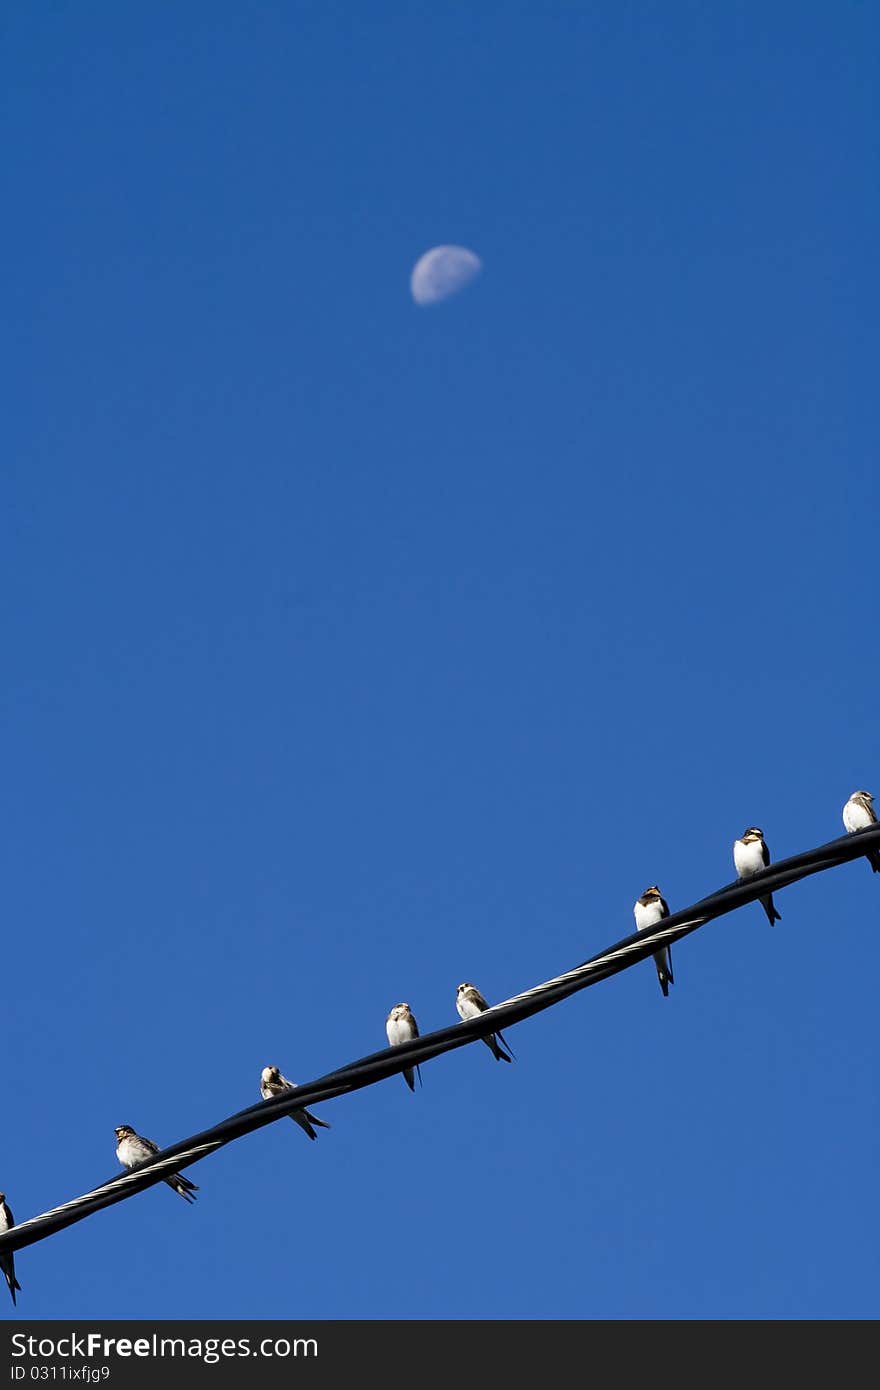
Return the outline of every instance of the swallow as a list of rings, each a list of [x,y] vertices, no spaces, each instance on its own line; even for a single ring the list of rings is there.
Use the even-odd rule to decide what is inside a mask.
[[[263,1099],[269,1099],[282,1094],[286,1091],[296,1089],[296,1085],[281,1074],[277,1066],[267,1066],[262,1069],[260,1090]],[[317,1135],[313,1126],[331,1128],[330,1124],[320,1119],[303,1108],[291,1112],[289,1117],[302,1128],[311,1140],[315,1140]]]
[[[154,1141],[138,1135],[130,1125],[122,1125],[115,1128],[117,1141],[116,1154],[121,1166],[131,1169],[162,1152]],[[188,1179],[177,1173],[173,1173],[162,1179],[185,1200],[190,1203],[195,1202],[196,1198],[192,1194],[200,1189]]]
[[[385,1027],[389,1045],[394,1046],[411,1041],[419,1037],[418,1026],[408,1003],[403,1002],[394,1006],[386,1018]],[[411,1091],[415,1091],[414,1072],[418,1074],[421,1085],[420,1069],[417,1063],[415,1067],[406,1068],[403,1072],[404,1078]]]
[[[16,1291],[21,1291],[21,1287],[16,1278],[14,1268],[14,1254],[10,1252],[0,1256],[0,1267],[5,1277],[13,1303],[16,1306]],[[0,1192],[0,1233],[6,1232],[12,1229],[15,1224],[13,1215],[6,1201],[5,1193]]]
[[[637,930],[641,931],[654,925],[669,915],[669,908],[658,887],[654,885],[646,889],[642,896],[634,904],[634,914]],[[664,997],[668,997],[669,987],[674,981],[671,964],[671,948],[664,944],[653,956],[659,981]]]
[[[763,837],[763,831],[757,827],[749,827],[743,833],[742,837],[734,842],[733,851],[735,867],[740,881],[760,872],[770,864],[770,854]],[[771,925],[782,918],[773,904],[772,894],[761,896],[760,901]]]
[[[465,982],[459,985],[457,990],[456,1007],[461,1019],[466,1021],[477,1017],[489,1007],[486,1000],[473,984]],[[487,1034],[482,1039],[492,1052],[496,1060],[513,1061],[512,1051],[500,1032]]]
[[[850,834],[877,824],[878,819],[873,807],[873,795],[864,789],[853,792],[843,809],[842,817],[846,829]],[[880,872],[880,850],[875,848],[868,851],[866,855],[874,872]]]

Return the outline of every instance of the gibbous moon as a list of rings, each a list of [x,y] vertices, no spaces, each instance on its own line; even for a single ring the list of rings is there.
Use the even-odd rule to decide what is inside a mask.
[[[426,306],[436,303],[460,291],[478,275],[482,268],[482,261],[474,252],[464,247],[455,245],[439,245],[425,252],[416,263],[411,273],[411,293],[417,305]]]

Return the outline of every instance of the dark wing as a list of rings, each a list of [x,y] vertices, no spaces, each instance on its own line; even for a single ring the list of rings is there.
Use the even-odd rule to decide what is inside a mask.
[[[762,838],[762,860],[765,867],[769,865],[770,861],[770,857],[769,850],[765,841]]]

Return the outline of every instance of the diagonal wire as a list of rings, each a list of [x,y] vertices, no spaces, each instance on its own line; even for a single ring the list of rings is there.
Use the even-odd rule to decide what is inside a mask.
[[[246,1108],[201,1133],[171,1145],[146,1162],[73,1199],[18,1224],[0,1236],[0,1258],[43,1239],[108,1206],[128,1198],[207,1156],[211,1152],[296,1110],[358,1090],[535,1015],[574,994],[648,958],[658,947],[674,944],[712,920],[800,880],[880,850],[879,823],[777,863],[747,879],[727,885],[688,908],[669,915],[653,927],[629,935],[574,968],[490,1008],[476,1018],[426,1034],[413,1041],[373,1053],[284,1094]]]

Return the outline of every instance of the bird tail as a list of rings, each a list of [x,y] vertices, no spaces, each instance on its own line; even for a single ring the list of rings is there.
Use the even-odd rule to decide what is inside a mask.
[[[164,1180],[167,1184],[189,1203],[193,1203],[197,1199],[192,1195],[195,1191],[199,1188],[188,1179],[179,1174],[174,1174]]]
[[[781,915],[775,907],[773,900],[772,895],[768,895],[760,899],[764,908],[771,927],[775,921],[782,921]]]
[[[664,997],[668,997],[668,985],[674,983],[674,979],[671,966],[671,953],[667,947],[664,952],[655,954],[655,963],[658,977]]]
[[[872,868],[875,873],[880,872],[880,850],[875,849],[868,852],[867,857]]]
[[[14,1306],[17,1304],[16,1295],[16,1290],[21,1291],[21,1287],[17,1279],[13,1268],[9,1269],[4,1266],[3,1271]]]
[[[311,1140],[316,1140],[317,1136],[313,1125],[325,1128],[332,1127],[328,1124],[303,1108],[291,1113],[289,1118],[301,1128]]]
[[[312,1125],[316,1125],[319,1127],[330,1129],[331,1125],[316,1116],[312,1113],[304,1110],[305,1115]]]
[[[406,1068],[403,1073],[404,1079],[410,1090],[414,1092],[415,1088],[414,1071],[412,1068]]]
[[[317,1136],[315,1131],[310,1122],[312,1118],[304,1109],[290,1113],[289,1118],[303,1130],[312,1141],[316,1140]]]
[[[512,1062],[513,1058],[512,1050],[500,1033],[490,1034],[483,1039],[492,1052],[496,1060],[502,1060],[508,1062]]]

